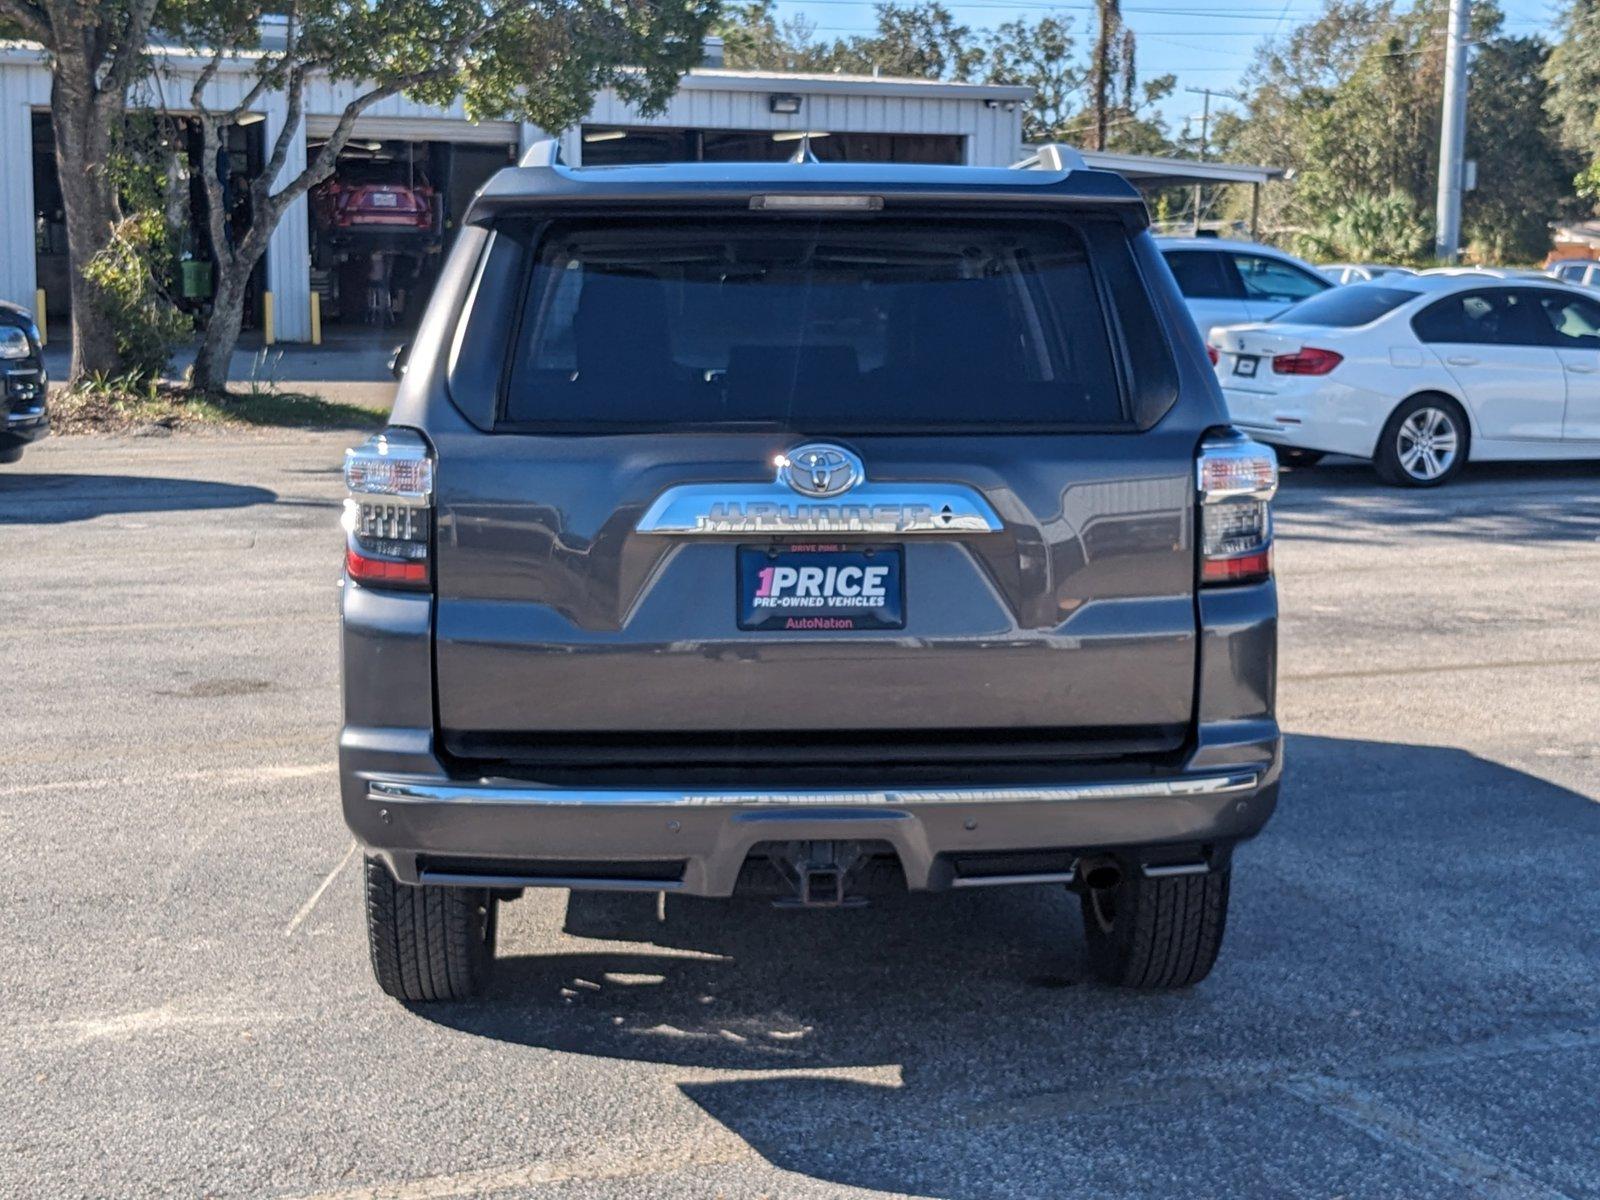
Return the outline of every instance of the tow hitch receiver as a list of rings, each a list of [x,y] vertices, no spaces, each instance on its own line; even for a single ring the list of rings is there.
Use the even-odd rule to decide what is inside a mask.
[[[857,907],[867,904],[865,897],[847,895],[848,887],[865,858],[860,843],[845,841],[799,841],[784,843],[774,849],[770,859],[796,894],[774,900],[774,907]]]

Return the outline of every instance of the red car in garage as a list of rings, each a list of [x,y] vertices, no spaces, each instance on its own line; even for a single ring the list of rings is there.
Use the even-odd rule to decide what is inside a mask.
[[[404,177],[409,173],[387,165],[375,164],[369,167],[346,168],[313,190],[311,199],[318,235],[332,248],[370,250],[391,248],[420,252],[436,248],[442,229],[442,208],[438,194],[429,185]]]

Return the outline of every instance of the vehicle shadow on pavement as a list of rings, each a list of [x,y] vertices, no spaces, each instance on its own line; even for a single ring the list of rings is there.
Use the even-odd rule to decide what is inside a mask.
[[[1600,986],[1600,890],[1593,888],[1593,863],[1600,858],[1600,804],[1581,794],[1458,749],[1291,736],[1280,812],[1260,840],[1239,850],[1229,933],[1213,977],[1187,993],[1149,994],[1112,990],[1086,979],[1076,899],[1057,887],[892,897],[852,911],[784,911],[756,899],[720,902],[670,898],[660,922],[654,897],[572,895],[566,931],[585,940],[565,955],[503,957],[488,997],[463,1007],[417,1007],[419,1016],[482,1037],[688,1070],[680,1091],[774,1166],[833,1184],[967,1200],[1049,1194],[1431,1194],[1443,1184],[1420,1165],[1378,1150],[1348,1119],[1307,1097],[1305,1080],[1396,1081],[1402,1096],[1427,1084],[1406,1082],[1422,1056],[1425,1079],[1464,1066],[1472,1097],[1527,1038],[1580,1030],[1600,1043],[1592,1001]],[[1498,903],[1511,879],[1531,884],[1518,903]]]
[[[1370,544],[1392,531],[1398,537],[1422,531],[1443,539],[1515,544],[1538,541],[1591,543],[1600,538],[1600,466],[1594,463],[1498,463],[1469,465],[1458,480],[1437,489],[1394,488],[1381,484],[1366,466],[1348,461],[1285,472],[1274,512],[1278,530],[1286,539]]]
[[[25,466],[0,470],[0,525],[57,524],[93,519],[104,515],[224,509],[276,503],[278,494],[264,487],[196,479],[106,474],[30,473]]]

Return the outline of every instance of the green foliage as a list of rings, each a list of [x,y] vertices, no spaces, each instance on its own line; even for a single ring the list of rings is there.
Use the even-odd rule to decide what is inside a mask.
[[[1301,251],[1314,257],[1345,261],[1407,263],[1420,261],[1429,252],[1432,230],[1415,198],[1398,188],[1382,195],[1361,194],[1331,212],[1326,222],[1301,234],[1297,240]]]
[[[1556,124],[1560,140],[1585,167],[1579,168],[1575,183],[1579,194],[1600,212],[1600,0],[1571,0],[1560,20],[1560,39],[1551,51],[1542,71],[1549,88],[1545,107]]]
[[[803,20],[777,21],[773,0],[755,0],[725,11],[715,27],[724,40],[725,60],[730,67],[742,69],[801,71],[959,80],[974,79],[984,56],[969,27],[957,23],[949,10],[938,0],[927,0],[905,7],[887,3],[875,4],[876,32],[826,41],[815,40],[813,27]]]
[[[1546,67],[1552,49],[1540,39],[1529,37],[1496,37],[1486,42],[1475,55],[1469,106],[1468,157],[1478,160],[1476,187],[1463,198],[1463,228],[1475,259],[1497,262],[1542,260],[1550,245],[1550,221],[1575,214],[1572,182],[1582,160],[1561,145],[1559,125],[1549,111],[1550,91]]]
[[[566,128],[585,116],[597,91],[609,87],[647,113],[660,111],[683,73],[699,61],[704,38],[717,14],[717,0],[651,0],[645,4],[610,0],[298,0],[293,7],[295,42],[291,53],[266,54],[262,67],[275,88],[284,85],[296,71],[312,67],[338,80],[397,90],[419,102],[446,105],[460,97],[472,118],[521,118],[553,131]],[[266,12],[284,12],[283,7],[230,0],[167,0],[158,21],[181,44],[205,50],[219,46],[238,52],[258,48],[258,19]]]
[[[1032,23],[1022,18],[1000,25],[991,36],[986,54],[985,77],[988,82],[1019,84],[1031,87],[1033,94],[1023,118],[1023,137],[1028,142],[1066,139],[1072,130],[1089,72],[1075,60],[1071,18],[1065,15],[1043,17]]]
[[[813,26],[800,17],[781,22],[777,19],[773,0],[752,0],[752,2],[725,8],[713,29],[724,41],[724,61],[729,67],[737,69],[812,72],[826,70],[824,56],[828,48],[815,42]]]
[[[1577,175],[1574,181],[1579,195],[1600,209],[1600,159],[1596,159]]]
[[[1222,157],[1293,168],[1293,180],[1264,189],[1262,218],[1266,227],[1314,244],[1358,243],[1394,245],[1396,258],[1422,223],[1426,244],[1436,190],[1446,8],[1443,0],[1421,0],[1407,9],[1390,0],[1328,0],[1320,17],[1261,50],[1248,75],[1249,96],[1246,114],[1218,119],[1217,140]],[[1478,187],[1463,200],[1463,233],[1477,253],[1495,262],[1540,258],[1548,247],[1547,223],[1565,210],[1571,167],[1546,110],[1545,44],[1535,38],[1510,38],[1501,32],[1503,17],[1491,1],[1474,8],[1472,32],[1475,45],[1468,105],[1467,157],[1477,161]]]
[[[122,219],[113,227],[108,243],[83,266],[85,276],[96,288],[115,331],[117,346],[128,381],[149,381],[159,376],[177,347],[189,333],[189,321],[170,304],[159,279],[170,266],[171,254],[167,228],[161,212],[147,211]]]
[[[724,39],[725,60],[733,68],[869,74],[1020,85],[1032,88],[1033,96],[1023,115],[1023,135],[1027,141],[1057,140],[1082,141],[1092,125],[1088,94],[1090,68],[1079,56],[1070,16],[1054,15],[1009,21],[985,34],[958,23],[939,0],[926,0],[904,7],[878,3],[875,33],[825,41],[815,40],[813,28],[802,20],[779,22],[773,0],[755,0],[725,11],[715,29]],[[1141,83],[1136,75],[1132,34],[1127,31],[1116,42],[1108,107],[1108,148],[1141,153],[1168,153],[1172,145],[1154,108],[1176,87],[1172,74]]]

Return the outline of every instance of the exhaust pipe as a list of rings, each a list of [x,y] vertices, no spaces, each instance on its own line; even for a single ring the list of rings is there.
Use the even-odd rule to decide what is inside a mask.
[[[1112,858],[1095,858],[1079,861],[1078,866],[1079,879],[1084,886],[1095,891],[1115,889],[1121,882],[1123,877],[1121,866]]]

